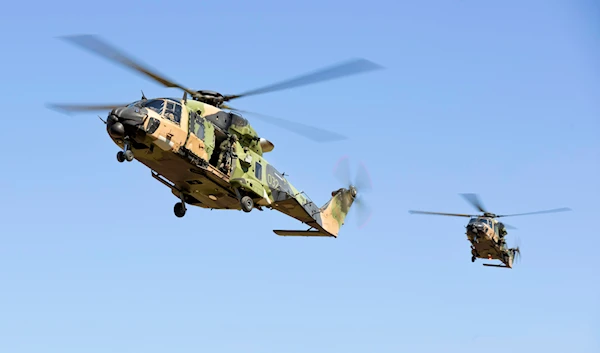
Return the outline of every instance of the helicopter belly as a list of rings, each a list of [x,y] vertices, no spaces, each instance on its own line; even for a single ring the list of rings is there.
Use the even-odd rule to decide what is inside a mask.
[[[172,188],[172,192],[176,197],[180,197],[178,190],[182,190],[186,194],[185,198],[187,203],[203,208],[224,209],[241,209],[239,201],[235,197],[231,195],[227,187],[229,183],[221,176],[212,174],[219,171],[213,171],[210,167],[207,172],[202,172],[201,168],[195,168],[186,160],[174,152],[155,148],[152,152],[148,151],[144,152],[140,151],[136,154],[136,159],[151,170],[155,179],[158,177],[153,174],[158,174],[162,183]],[[166,180],[169,184],[165,184]]]

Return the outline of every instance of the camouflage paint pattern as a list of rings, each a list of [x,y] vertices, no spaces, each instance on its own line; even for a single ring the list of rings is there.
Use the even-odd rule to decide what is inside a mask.
[[[471,244],[471,251],[473,258],[478,258],[492,260],[499,260],[507,266],[507,267],[512,268],[512,263],[514,258],[514,254],[513,250],[506,247],[506,243],[500,241],[498,222],[495,218],[481,216],[476,218],[475,222],[471,221],[466,227],[466,234],[468,239]]]
[[[182,106],[179,124],[170,120],[163,114],[138,106],[145,101],[134,102],[127,108],[116,108],[130,112],[134,109],[145,116],[136,133],[130,135],[134,158],[152,170],[155,178],[168,187],[177,198],[183,197],[186,203],[204,208],[241,210],[239,196],[250,196],[257,208],[265,207],[277,210],[310,226],[315,231],[273,231],[280,235],[325,236],[337,237],[355,197],[352,190],[340,189],[332,192],[332,198],[321,207],[316,206],[307,196],[301,193],[278,172],[263,156],[263,145],[268,152],[274,148],[270,141],[260,138],[247,120],[236,114],[231,114],[211,105],[193,100],[169,100],[179,101]],[[226,175],[211,164],[220,152],[217,146],[229,134],[237,134],[239,141],[234,144],[231,175]],[[123,140],[111,137],[114,142],[123,149]]]

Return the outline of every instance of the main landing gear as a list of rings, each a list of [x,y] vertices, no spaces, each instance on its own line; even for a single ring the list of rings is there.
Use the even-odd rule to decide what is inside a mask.
[[[125,161],[131,162],[134,158],[134,155],[130,148],[130,144],[129,141],[125,140],[124,145],[124,150],[117,153],[117,161],[121,163]]]
[[[174,212],[176,216],[180,218],[186,215],[186,208],[184,203],[180,202],[179,202],[174,205]]]
[[[243,196],[240,201],[242,210],[245,212],[251,212],[254,206],[254,203],[252,199],[248,196]]]
[[[234,188],[237,197],[240,202],[241,209],[246,213],[251,212],[254,207],[254,202],[251,197],[247,195],[243,196],[237,188]]]
[[[185,204],[184,196],[182,192],[180,196],[181,201],[175,204],[174,207],[174,214],[179,218],[181,218],[185,216],[187,210]]]

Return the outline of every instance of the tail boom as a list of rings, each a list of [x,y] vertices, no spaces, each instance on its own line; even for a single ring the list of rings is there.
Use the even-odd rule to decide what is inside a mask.
[[[274,230],[274,233],[281,236],[302,236],[337,237],[356,195],[356,190],[352,188],[350,189],[340,188],[332,193],[331,199],[321,207],[317,209],[311,201],[303,205],[295,197],[279,203],[274,208],[295,218],[300,220],[313,228],[313,230]],[[302,208],[306,217],[298,217],[294,210],[296,205]],[[313,205],[312,212],[308,212],[310,208],[309,204]]]

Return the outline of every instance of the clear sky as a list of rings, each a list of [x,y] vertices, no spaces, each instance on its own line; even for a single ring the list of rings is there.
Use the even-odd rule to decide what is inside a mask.
[[[82,2],[60,0],[34,3],[21,1],[3,4],[0,14],[2,91],[4,99],[0,250],[0,353],[36,352],[210,352],[215,353],[418,352],[598,352],[600,336],[598,262],[598,199],[600,92],[599,7],[591,1],[510,0],[506,1],[316,1],[140,2],[124,1]],[[245,213],[191,208],[182,220],[173,215],[174,196],[139,163],[117,163],[116,151],[96,113],[67,116],[44,108],[47,102],[100,103],[127,102],[139,99],[142,88],[147,96],[181,96],[181,92],[160,85],[55,38],[77,33],[97,34],[190,88],[236,93],[359,56],[384,65],[387,70],[236,101],[237,107],[339,131],[350,139],[321,145],[246,116],[277,147],[265,157],[320,206],[340,184],[332,175],[333,166],[344,154],[367,165],[375,188],[366,198],[374,212],[369,225],[358,230],[355,213],[351,212],[338,238],[278,238],[271,229],[304,229],[304,225],[275,211]],[[569,206],[573,212],[506,219],[518,229],[509,231],[508,243],[521,245],[522,260],[510,271],[471,263],[464,218],[409,215],[409,209],[449,212],[476,212],[457,194],[477,192],[492,213],[517,213]]]

